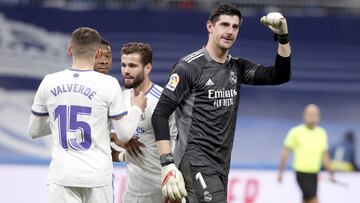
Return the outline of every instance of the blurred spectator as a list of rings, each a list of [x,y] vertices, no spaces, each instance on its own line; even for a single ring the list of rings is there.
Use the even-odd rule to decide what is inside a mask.
[[[343,140],[331,147],[330,151],[330,155],[333,161],[331,163],[331,168],[335,171],[356,171],[359,169],[356,164],[355,159],[356,161],[356,154],[355,150],[356,142],[354,135],[354,134],[351,130],[344,135]]]
[[[73,8],[75,4],[77,9],[92,9],[98,7],[121,8],[126,8],[129,6],[139,8],[156,8],[154,9],[163,8],[161,9],[174,8],[191,10],[195,9],[208,11],[211,8],[217,3],[222,1],[216,0],[0,0],[0,6],[4,5],[33,6],[57,7],[64,8]],[[270,0],[266,1],[262,0],[244,0],[240,1],[236,0],[229,0],[226,2],[239,6],[248,13],[263,13],[269,10],[273,11],[273,7],[278,11],[280,10],[287,13],[298,15],[316,15],[318,16],[334,14],[334,13],[341,14],[351,14],[360,15],[360,0],[344,0],[340,1],[336,0],[296,0],[292,1],[278,0]]]
[[[178,1],[177,6],[178,8],[183,9],[194,9],[196,6],[196,1],[194,0],[180,0],[182,1]]]

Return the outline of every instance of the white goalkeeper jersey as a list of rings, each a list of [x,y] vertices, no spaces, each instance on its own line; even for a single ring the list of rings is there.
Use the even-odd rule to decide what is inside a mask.
[[[114,77],[92,71],[84,71],[71,69],[67,69],[56,73],[46,75],[38,88],[32,108],[32,114],[39,116],[49,116],[50,126],[52,134],[52,158],[49,171],[49,181],[56,184],[64,186],[87,187],[93,187],[104,186],[112,183],[112,174],[113,170],[110,146],[110,118],[120,118],[128,113],[125,109],[122,91],[118,82]]]
[[[155,143],[155,138],[151,120],[152,115],[160,97],[162,91],[161,87],[153,83],[150,89],[146,94],[147,98],[147,107],[145,113],[143,113],[140,120],[135,134],[146,147],[142,149],[145,155],[136,158],[126,153],[127,168],[128,176],[127,187],[126,191],[133,195],[146,196],[161,193],[161,171],[160,156]],[[170,134],[172,140],[175,140],[177,135],[177,130],[174,115],[172,115],[169,120]],[[130,100],[130,89],[124,91],[125,105],[128,109],[131,105]]]

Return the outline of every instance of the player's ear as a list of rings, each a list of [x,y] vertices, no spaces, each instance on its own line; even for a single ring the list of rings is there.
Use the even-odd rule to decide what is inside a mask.
[[[69,56],[72,57],[72,49],[71,45],[68,45],[68,47],[67,51]]]
[[[95,57],[95,59],[98,59],[100,56],[100,50],[99,48],[96,52]]]
[[[147,64],[146,64],[144,68],[145,68],[145,72],[146,74],[150,74],[150,73],[152,69],[152,65],[153,64],[149,63]]]
[[[208,32],[208,33],[212,33],[213,25],[213,24],[209,19],[206,23],[207,28]]]

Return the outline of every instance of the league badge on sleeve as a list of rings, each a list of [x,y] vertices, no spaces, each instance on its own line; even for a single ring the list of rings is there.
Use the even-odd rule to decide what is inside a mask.
[[[176,73],[175,73],[171,75],[170,78],[170,79],[167,85],[166,84],[166,88],[172,91],[174,91],[176,88],[178,84],[180,79],[178,74]]]

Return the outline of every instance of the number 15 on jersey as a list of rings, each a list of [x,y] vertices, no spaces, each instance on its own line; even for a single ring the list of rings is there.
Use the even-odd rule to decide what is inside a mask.
[[[83,150],[81,151],[88,150],[91,146],[92,141],[91,138],[91,127],[87,122],[83,121],[78,121],[78,115],[90,116],[92,111],[91,107],[80,106],[74,105],[66,106],[68,105],[60,105],[55,108],[54,115],[54,121],[57,120],[59,133],[59,142],[62,147],[66,150],[70,147],[76,150]],[[73,138],[68,138],[68,133],[71,132],[75,133],[79,129],[81,133],[81,139]]]

